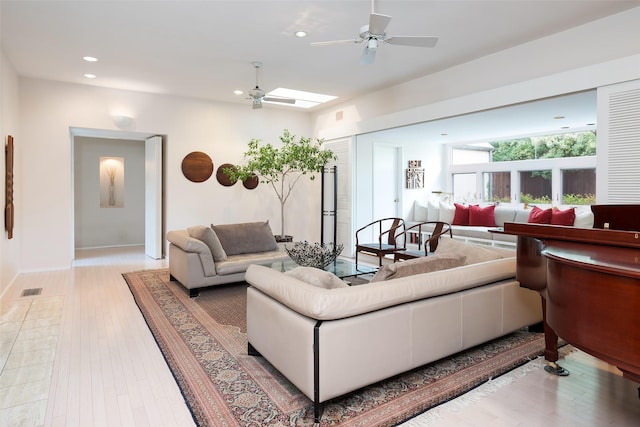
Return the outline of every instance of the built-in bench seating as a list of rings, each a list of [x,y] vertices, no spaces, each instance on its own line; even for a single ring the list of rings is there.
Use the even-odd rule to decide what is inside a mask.
[[[406,227],[425,221],[441,221],[451,224],[454,238],[471,243],[504,247],[514,247],[516,242],[516,236],[498,233],[493,233],[489,230],[502,228],[506,222],[526,223],[531,222],[570,226],[581,228],[593,228],[594,216],[589,205],[581,206],[562,206],[556,207],[541,205],[525,208],[523,204],[474,205],[450,204],[439,202],[430,202],[426,204],[416,201],[413,206],[409,217],[405,219]],[[422,228],[422,232],[428,234],[434,231],[427,226]],[[415,236],[412,242],[417,243],[426,239]]]

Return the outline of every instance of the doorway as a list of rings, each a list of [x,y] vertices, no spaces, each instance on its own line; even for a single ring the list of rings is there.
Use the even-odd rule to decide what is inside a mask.
[[[72,222],[71,251],[72,259],[76,259],[76,249],[91,247],[110,247],[143,246],[147,257],[158,259],[163,257],[163,174],[163,137],[144,133],[71,128],[72,184]],[[100,194],[106,191],[103,187],[108,186],[111,178],[111,194],[107,196]],[[113,165],[114,160],[116,166],[109,166],[115,174],[106,175],[105,165]],[[90,143],[91,147],[86,150],[82,147]],[[115,189],[117,193],[114,197],[114,177],[116,181]]]
[[[384,144],[374,144],[373,161],[373,219],[396,217],[401,217],[400,206],[401,189],[400,186],[400,170],[401,148]]]

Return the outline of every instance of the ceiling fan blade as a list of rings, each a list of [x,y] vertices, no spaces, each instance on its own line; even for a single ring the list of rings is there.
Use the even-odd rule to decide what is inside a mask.
[[[367,46],[365,46],[363,53],[360,59],[360,64],[366,65],[374,63],[377,49],[372,49]]]
[[[431,48],[435,46],[438,41],[438,37],[432,36],[395,36],[391,37],[387,37],[384,42],[389,44],[409,46],[418,47],[427,47]]]
[[[389,23],[391,19],[391,16],[374,13],[371,13],[369,23],[369,33],[376,35],[382,35],[384,34]]]
[[[297,100],[290,98],[285,98],[269,97],[265,97],[261,99],[266,102],[282,103],[291,104],[295,104]]]
[[[312,46],[319,46],[332,45],[351,44],[356,43],[360,43],[364,40],[360,39],[351,39],[349,40],[337,40],[333,41],[313,42],[309,44]]]

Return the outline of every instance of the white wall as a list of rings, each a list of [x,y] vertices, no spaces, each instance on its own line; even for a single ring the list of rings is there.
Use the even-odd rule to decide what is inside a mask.
[[[114,246],[144,245],[145,239],[145,148],[144,141],[108,139],[76,136],[73,143],[74,163],[73,173],[74,177],[74,233],[75,249]],[[120,207],[102,207],[100,201],[100,157],[120,157],[124,159],[124,205]]]
[[[2,237],[0,241],[0,296],[2,296],[20,269],[20,261],[19,256],[23,226],[17,215],[22,209],[22,202],[21,177],[16,175],[22,170],[22,160],[24,153],[23,143],[19,130],[19,86],[18,77],[13,67],[7,59],[3,51],[0,51],[0,131],[2,143],[2,159],[0,163],[0,174],[3,185],[0,191],[0,198],[2,209]],[[4,152],[8,134],[12,135],[14,139],[14,205],[16,216],[14,223],[13,238],[9,240],[4,223],[4,208],[6,204],[5,190],[4,186],[6,173]]]
[[[417,123],[584,90],[640,78],[640,19],[640,6],[628,11],[468,62],[436,73],[335,105],[313,114],[314,131],[321,137],[329,139]],[[336,120],[336,112],[342,112],[340,121]]]
[[[261,138],[266,142],[279,143],[278,137],[284,128],[289,128],[294,134],[308,136],[310,132],[308,114],[283,109],[267,108],[256,111],[245,105],[214,103],[193,99],[148,94],[25,78],[20,78],[20,93],[21,143],[23,151],[30,153],[20,171],[23,205],[18,220],[23,224],[21,234],[21,271],[34,271],[69,267],[72,257],[71,147],[70,128],[117,130],[111,118],[112,113],[135,117],[135,131],[166,135],[165,160],[165,229],[170,230],[198,224],[225,223],[268,219],[276,232],[279,221],[279,204],[271,189],[262,185],[250,192],[239,183],[231,187],[223,187],[213,177],[202,183],[189,182],[181,173],[181,161],[191,151],[203,151],[213,159],[215,169],[222,163],[240,163],[250,138]],[[299,239],[318,240],[320,227],[320,180],[300,182],[287,209],[290,227],[287,231]]]

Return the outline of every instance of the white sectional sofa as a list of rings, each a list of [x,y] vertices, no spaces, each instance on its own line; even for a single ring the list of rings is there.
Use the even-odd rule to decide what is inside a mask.
[[[542,321],[541,301],[537,293],[520,287],[515,278],[516,262],[513,250],[472,246],[444,237],[435,255],[385,266],[377,273],[383,280],[351,287],[327,272],[311,269],[283,273],[263,266],[253,265],[247,269],[246,280],[251,286],[247,289],[247,330],[250,354],[263,356],[315,404],[315,421],[319,423],[323,402],[381,380],[423,365],[538,322]]]
[[[456,208],[454,204],[435,202],[422,203],[415,201],[409,216],[405,219],[406,227],[425,221],[441,221],[451,224],[454,238],[468,242],[503,247],[515,247],[517,236],[489,232],[489,230],[502,228],[505,222],[527,223],[531,214],[532,207],[524,208],[523,204],[500,204],[495,207],[494,214],[495,226],[454,225],[453,221],[456,213]],[[594,219],[590,206],[560,206],[556,208],[562,211],[573,208],[575,209],[575,218],[572,226],[580,228],[592,228]],[[433,226],[422,226],[422,232],[432,232]],[[550,206],[539,205],[543,209],[554,209]],[[485,204],[479,206],[484,207],[489,206]]]
[[[248,266],[252,264],[267,264],[290,259],[283,246],[277,243],[268,222],[251,222],[245,223],[206,226],[200,225],[181,230],[168,231],[166,238],[170,242],[169,252],[170,280],[176,281],[189,290],[190,297],[198,296],[199,288],[243,281]]]

